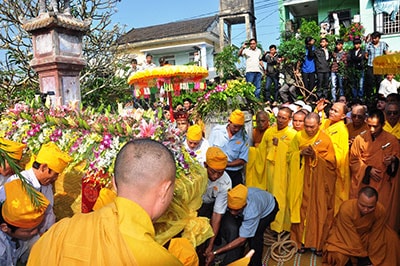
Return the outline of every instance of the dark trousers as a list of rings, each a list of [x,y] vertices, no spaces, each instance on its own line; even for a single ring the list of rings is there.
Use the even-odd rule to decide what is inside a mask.
[[[329,82],[330,72],[318,72],[317,75],[318,84],[317,89],[317,95],[319,99],[323,98],[327,98],[328,93],[329,89]]]
[[[315,85],[315,73],[304,73],[303,71],[302,75],[302,79],[303,79],[304,86],[307,90],[311,92],[314,89]]]
[[[230,176],[232,183],[232,188],[239,184],[243,184],[243,182],[242,169],[238,170],[225,170],[228,175]]]
[[[370,97],[375,95],[373,88],[375,87],[377,93],[378,89],[379,91],[380,84],[383,79],[382,75],[374,75],[373,72],[373,67],[367,66],[365,74],[364,89],[364,93],[367,100]]]
[[[249,265],[254,266],[262,266],[262,259],[264,244],[264,233],[266,229],[275,219],[276,215],[279,210],[279,205],[275,198],[275,206],[272,212],[266,216],[260,219],[258,225],[256,232],[254,236],[248,239],[249,248],[256,250],[252,257]],[[221,223],[220,233],[222,238],[228,243],[239,237],[239,229],[242,223],[242,218],[239,216],[233,216],[228,210],[223,217]],[[244,256],[244,247],[242,246],[227,252],[222,265],[226,265]]]

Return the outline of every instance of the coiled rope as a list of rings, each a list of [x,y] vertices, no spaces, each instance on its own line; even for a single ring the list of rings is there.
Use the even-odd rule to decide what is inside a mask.
[[[266,253],[274,260],[280,264],[289,260],[295,255],[298,249],[296,242],[290,239],[290,233],[285,231],[280,233],[275,237],[275,233],[269,229],[267,229],[264,234],[264,245],[270,246],[270,251]]]

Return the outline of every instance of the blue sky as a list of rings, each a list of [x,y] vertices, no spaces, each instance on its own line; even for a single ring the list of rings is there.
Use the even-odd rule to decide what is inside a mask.
[[[137,28],[190,19],[218,14],[219,10],[219,0],[171,0],[167,1],[163,0],[147,0],[143,1],[127,0],[122,0],[117,6],[117,12],[113,17],[113,22],[120,23],[126,25],[126,32],[133,28]],[[265,50],[271,44],[279,44],[278,38],[279,36],[279,23],[278,0],[254,0],[256,21],[257,38]],[[244,41],[246,37],[244,24],[242,24],[232,26],[232,42],[238,46]]]

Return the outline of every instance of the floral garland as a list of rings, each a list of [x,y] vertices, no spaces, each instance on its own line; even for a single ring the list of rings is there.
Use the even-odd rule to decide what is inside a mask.
[[[31,154],[37,154],[42,144],[53,141],[64,151],[70,154],[73,160],[66,171],[84,162],[84,166],[81,170],[85,179],[95,181],[103,186],[110,186],[112,178],[114,160],[119,150],[128,140],[138,138],[149,138],[160,141],[174,152],[179,171],[188,172],[188,165],[182,158],[180,133],[171,123],[160,119],[157,111],[131,110],[121,110],[121,115],[108,113],[102,114],[90,108],[83,111],[78,111],[66,106],[55,108],[38,107],[36,103],[31,105],[20,103],[5,111],[0,122],[0,136],[19,142],[26,143]]]

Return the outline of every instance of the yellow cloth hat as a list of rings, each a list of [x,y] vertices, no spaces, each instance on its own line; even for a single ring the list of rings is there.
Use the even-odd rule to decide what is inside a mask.
[[[245,121],[245,117],[243,112],[237,109],[231,113],[231,114],[229,119],[231,123],[238,125],[244,125]]]
[[[200,141],[202,138],[202,130],[200,126],[196,124],[189,127],[187,133],[187,139],[191,140],[192,141]]]
[[[223,170],[226,168],[228,161],[228,159],[226,155],[219,147],[213,146],[211,147],[209,147],[206,153],[206,162],[208,166],[216,170]]]
[[[36,162],[40,163],[41,164],[47,164],[49,168],[57,173],[62,173],[68,164],[72,159],[69,155],[61,151],[56,144],[52,142],[48,142],[48,143],[42,145],[42,146],[36,158]]]
[[[26,144],[24,144],[6,139],[2,138],[0,138],[0,148],[7,152],[8,155],[12,158],[17,160],[21,160],[24,148],[26,147]]]
[[[42,193],[38,192],[38,200],[43,204],[39,207],[35,207],[32,202],[20,179],[17,179],[10,182],[4,184],[4,186],[6,197],[2,207],[2,215],[5,221],[11,225],[21,228],[34,228],[38,226],[42,221],[44,217],[45,212],[49,204],[48,200]]]
[[[235,210],[237,210],[243,208],[246,204],[247,199],[248,189],[247,187],[241,184],[240,184],[228,191],[228,208]]]

